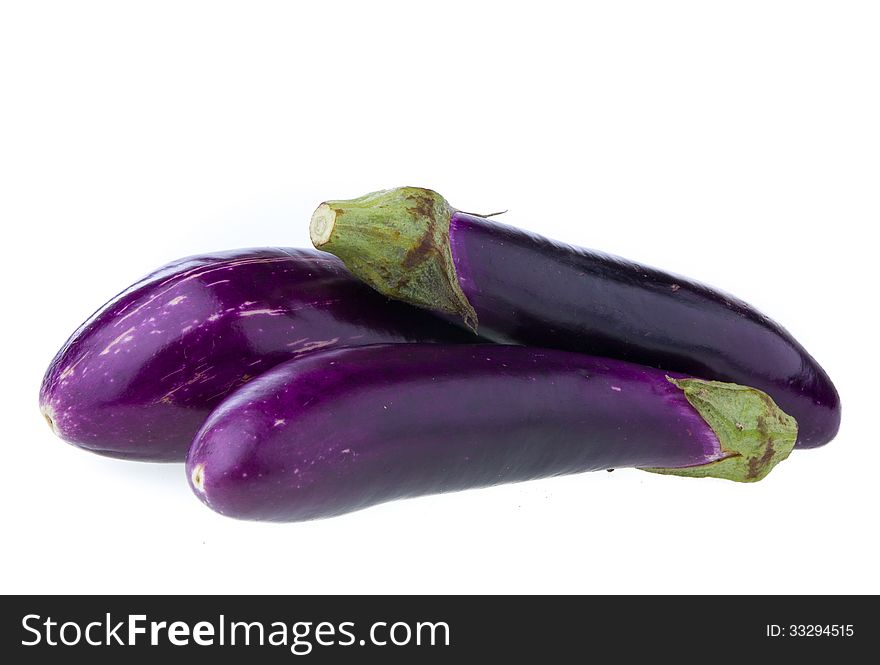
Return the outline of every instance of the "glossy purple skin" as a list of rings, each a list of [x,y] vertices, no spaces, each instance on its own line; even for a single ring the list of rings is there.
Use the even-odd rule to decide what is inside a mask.
[[[838,393],[827,374],[790,333],[746,303],[694,281],[597,252],[566,245],[470,214],[454,213],[450,227],[451,250],[461,289],[477,313],[480,334],[491,340],[541,346],[610,357],[708,379],[750,386],[768,393],[783,410],[798,420],[798,448],[822,446],[833,438],[839,429],[841,410]]]
[[[283,363],[232,394],[214,411],[194,441],[186,463],[192,489],[212,509],[235,518],[280,521],[298,521],[333,516],[394,499],[600,469],[629,466],[681,467],[705,463],[722,457],[717,436],[663,372],[618,361],[559,351],[500,345],[432,345],[415,344],[328,350]],[[192,480],[202,464],[202,491]]]
[[[392,342],[473,341],[474,336],[423,311],[388,300],[354,279],[334,256],[315,250],[269,248],[234,251],[182,259],[157,270],[107,303],[72,335],[48,367],[40,392],[40,403],[60,437],[81,447],[109,456],[152,461],[183,461],[193,437],[210,412],[228,393],[280,362],[321,348]]]

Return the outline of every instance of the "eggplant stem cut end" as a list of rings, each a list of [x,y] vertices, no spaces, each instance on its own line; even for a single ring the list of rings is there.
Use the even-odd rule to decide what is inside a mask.
[[[315,211],[312,216],[309,229],[310,233],[310,238],[314,246],[318,248],[327,243],[334,229],[337,213],[326,203],[322,203]]]
[[[767,394],[759,390],[735,384],[697,379],[667,379],[684,392],[686,398],[717,436],[719,443],[718,458],[700,465],[678,468],[644,468],[645,471],[670,475],[722,478],[739,482],[755,482],[764,478],[780,462],[788,457],[796,441],[798,428],[795,419],[783,412]]]
[[[191,476],[192,483],[195,489],[204,494],[205,492],[205,465],[201,463],[195,466],[192,471]]]

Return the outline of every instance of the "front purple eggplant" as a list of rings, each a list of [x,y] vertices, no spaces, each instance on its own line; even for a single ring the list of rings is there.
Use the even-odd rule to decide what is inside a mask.
[[[571,353],[518,346],[413,344],[328,350],[286,362],[233,393],[216,408],[195,439],[186,464],[192,490],[213,510],[235,518],[280,521],[296,521],[334,516],[395,499],[606,468],[639,467],[678,475],[713,476],[745,481],[759,480],[793,448],[797,425],[764,394],[748,388],[684,378],[672,379],[663,372],[623,362]]]
[[[390,342],[473,341],[474,336],[417,309],[384,298],[356,280],[334,256],[313,250],[271,248],[233,251],[183,259],[157,270],[106,304],[73,334],[48,367],[40,392],[40,408],[58,436],[81,447],[109,456],[152,461],[183,461],[192,438],[214,406],[229,393],[278,363],[322,348]]]

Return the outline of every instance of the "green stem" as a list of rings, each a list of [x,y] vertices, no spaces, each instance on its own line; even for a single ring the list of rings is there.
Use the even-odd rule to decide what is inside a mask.
[[[356,199],[322,203],[311,217],[310,236],[315,247],[338,256],[351,272],[384,295],[422,307],[460,316],[471,329],[477,330],[477,315],[461,289],[457,279],[449,243],[449,224],[454,210],[443,197],[431,190],[411,186],[372,193]]]
[[[755,482],[765,477],[775,465],[787,458],[794,446],[797,436],[797,424],[795,419],[783,412],[766,393],[756,389],[735,384],[695,379],[668,379],[683,391],[687,400],[699,413],[718,437],[723,457],[716,461],[696,466],[680,468],[647,468],[643,470],[656,473],[694,477],[716,477],[742,482]]]

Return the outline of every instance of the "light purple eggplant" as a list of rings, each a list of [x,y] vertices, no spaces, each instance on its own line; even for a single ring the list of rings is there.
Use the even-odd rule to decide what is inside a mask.
[[[233,251],[181,259],[157,270],[108,302],[73,334],[51,362],[40,389],[40,408],[58,436],[83,448],[108,456],[151,461],[183,461],[193,437],[214,406],[233,390],[280,362],[323,348],[391,342],[472,341],[474,336],[424,311],[384,298],[353,277],[334,256],[314,250],[270,248]]]
[[[428,189],[409,187],[373,193],[350,201],[327,201],[315,211],[310,228],[314,245],[341,257],[349,269],[383,294],[457,317],[489,340],[568,350],[619,359],[704,378],[752,386],[766,392],[799,423],[798,447],[815,447],[829,442],[839,430],[841,411],[837,390],[822,367],[785,329],[743,301],[692,280],[609,255],[564,244],[452,208],[442,196]],[[563,210],[565,216],[577,215],[577,211]]]
[[[746,482],[759,480],[791,452],[798,427],[765,393],[751,388],[689,378],[615,360],[521,346],[409,344],[326,350],[281,364],[228,396],[213,412],[196,437],[186,462],[191,488],[211,509],[228,516],[253,520],[294,521],[330,517],[390,500],[593,470],[632,466],[677,475],[724,478]]]

